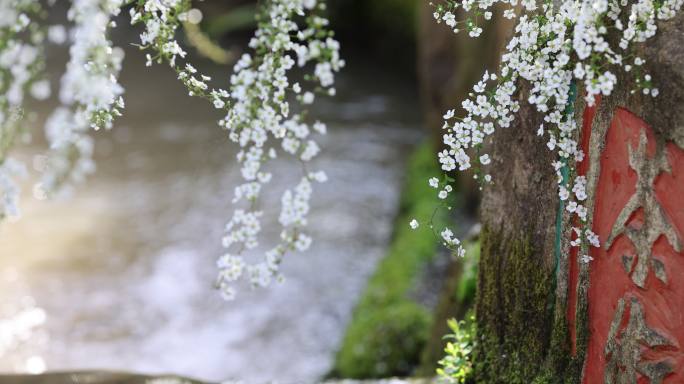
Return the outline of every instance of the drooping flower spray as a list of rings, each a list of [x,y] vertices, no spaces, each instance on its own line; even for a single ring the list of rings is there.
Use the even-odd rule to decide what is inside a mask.
[[[634,45],[645,41],[656,34],[658,20],[669,20],[681,10],[684,0],[641,0],[628,2],[619,0],[534,1],[530,0],[473,0],[459,1],[445,0],[435,4],[434,19],[455,31],[466,30],[472,38],[482,33],[481,21],[492,19],[493,6],[500,4],[504,9],[503,16],[509,19],[518,18],[514,33],[501,58],[501,66],[497,74],[485,73],[481,81],[474,86],[469,98],[461,104],[467,116],[458,118],[454,109],[444,115],[443,150],[437,155],[445,175],[440,179],[433,178],[428,183],[438,190],[439,199],[445,199],[452,190],[447,172],[474,169],[474,177],[483,185],[495,181],[486,171],[492,160],[485,150],[485,141],[499,129],[509,129],[522,102],[527,102],[544,116],[544,123],[537,128],[537,135],[545,138],[548,149],[557,153],[557,158],[551,165],[557,174],[559,200],[564,201],[565,210],[578,218],[579,226],[573,228],[572,246],[577,247],[586,242],[595,247],[600,246],[600,241],[587,225],[586,178],[577,174],[574,165],[586,156],[577,143],[578,129],[574,116],[567,113],[578,84],[583,86],[586,103],[591,106],[598,95],[609,96],[617,84],[618,72],[633,74],[639,88],[631,91],[657,97],[658,89],[652,84],[651,77],[642,70],[644,60],[634,53]],[[459,241],[452,238],[452,233],[448,228],[441,231],[445,244],[461,256],[464,252]],[[520,80],[529,83],[530,92],[527,100],[515,100]],[[608,40],[609,30],[619,30],[620,38],[616,45]],[[587,263],[592,258],[585,254],[582,258]],[[462,12],[466,18],[458,20],[457,15]]]
[[[113,18],[128,6],[132,25],[143,25],[139,46],[147,52],[147,65],[166,64],[174,70],[190,95],[205,99],[225,115],[218,123],[230,140],[240,147],[237,157],[244,183],[234,188],[235,211],[226,226],[223,241],[226,253],[218,259],[219,272],[218,285],[226,299],[235,296],[234,282],[244,277],[254,286],[268,286],[272,280],[281,279],[279,265],[287,252],[307,250],[313,240],[305,232],[310,198],[315,184],[327,180],[324,171],[310,169],[309,164],[321,150],[314,137],[326,133],[326,124],[310,119],[307,109],[318,96],[335,96],[335,74],[345,65],[339,54],[340,45],[329,30],[325,0],[267,0],[259,3],[258,27],[249,44],[250,53],[245,53],[235,64],[233,73],[216,82],[227,85],[214,87],[210,77],[200,73],[186,58],[186,52],[176,39],[179,26],[197,14],[189,0],[73,0],[68,12],[69,32],[57,25],[47,29],[39,26],[44,10],[37,0],[2,0],[0,4],[0,157],[0,218],[17,214],[18,187],[14,183],[12,176],[23,173],[23,168],[7,156],[19,132],[24,93],[31,89],[41,97],[49,96],[49,84],[40,78],[43,69],[42,48],[46,36],[56,43],[70,42],[70,58],[60,84],[60,105],[47,119],[45,131],[50,147],[42,163],[43,178],[34,191],[41,197],[56,194],[81,181],[94,170],[92,130],[110,129],[124,110],[123,89],[118,80],[123,60],[123,50],[114,46],[109,38],[109,30],[116,26]],[[285,154],[301,163],[302,175],[282,196],[280,212],[265,212],[259,209],[258,199],[274,175],[267,165]],[[275,215],[282,227],[275,246],[260,257],[245,257],[259,245],[260,220],[265,214]],[[301,82],[292,81],[301,71],[306,73]]]

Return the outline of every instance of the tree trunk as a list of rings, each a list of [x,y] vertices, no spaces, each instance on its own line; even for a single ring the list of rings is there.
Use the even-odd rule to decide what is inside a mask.
[[[636,87],[631,77],[623,76],[613,94],[605,98],[594,108],[586,108],[580,96],[575,109],[588,159],[577,170],[588,178],[590,225],[601,238],[601,248],[589,251],[595,260],[587,265],[569,248],[569,218],[563,212],[558,220],[558,202],[552,154],[536,134],[542,116],[523,104],[512,127],[496,132],[491,152],[493,161],[491,168],[494,184],[484,189],[481,211],[483,228],[481,260],[477,301],[478,337],[475,359],[476,381],[484,383],[684,383],[684,278],[684,116],[684,18],[681,14],[669,22],[659,24],[658,34],[644,45],[640,54],[661,93],[657,98],[629,93]],[[526,100],[524,83],[518,98]]]

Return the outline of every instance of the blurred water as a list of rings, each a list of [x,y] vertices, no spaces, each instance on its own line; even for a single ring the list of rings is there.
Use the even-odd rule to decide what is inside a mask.
[[[241,379],[253,382],[276,380],[281,382],[312,381],[328,371],[355,302],[387,245],[396,211],[405,155],[419,137],[417,103],[411,89],[401,88],[403,82],[368,64],[353,61],[340,81],[337,99],[321,103],[316,114],[329,123],[329,135],[321,141],[325,151],[316,163],[329,174],[330,181],[316,189],[310,226],[315,242],[310,251],[289,257],[283,266],[287,281],[268,290],[250,291],[244,288],[235,302],[224,302],[212,287],[223,225],[230,216],[232,189],[240,181],[233,160],[235,151],[214,121],[221,117],[201,101],[188,99],[167,68],[159,67],[146,72],[139,54],[129,54],[123,80],[127,90],[127,114],[111,132],[97,133],[96,155],[99,171],[68,200],[38,202],[27,193],[22,200],[23,216],[19,222],[3,224],[0,233],[0,372],[38,372],[42,370],[105,369],[157,374],[174,373],[208,380]],[[265,197],[266,209],[275,208],[285,182],[295,180],[300,172],[297,164],[278,164],[276,172],[287,175],[273,180],[273,192]],[[266,237],[276,235],[275,219],[267,219]],[[21,154],[30,161],[31,150]],[[226,69],[212,68],[218,74]]]

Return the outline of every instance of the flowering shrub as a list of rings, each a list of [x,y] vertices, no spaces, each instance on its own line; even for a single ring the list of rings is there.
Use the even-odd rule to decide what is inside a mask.
[[[576,174],[575,164],[586,156],[578,145],[578,128],[572,111],[577,87],[581,86],[587,104],[592,106],[599,95],[608,96],[617,85],[618,72],[634,75],[638,88],[631,91],[657,97],[658,89],[652,84],[651,77],[641,69],[645,61],[635,53],[634,45],[645,41],[656,33],[658,20],[672,19],[681,9],[684,0],[576,0],[572,1],[494,0],[443,0],[435,4],[434,18],[457,33],[463,28],[472,38],[482,34],[481,21],[493,18],[492,7],[499,3],[504,9],[503,16],[509,19],[517,18],[515,33],[502,56],[500,70],[495,74],[486,72],[462,106],[468,115],[458,118],[454,109],[444,115],[443,149],[438,155],[445,176],[428,180],[430,185],[439,190],[438,197],[444,200],[452,190],[447,172],[474,169],[474,176],[482,185],[496,181],[485,171],[491,160],[484,147],[485,140],[501,128],[509,128],[522,101],[514,97],[521,79],[531,84],[526,102],[544,115],[544,123],[538,127],[537,134],[546,139],[548,148],[558,155],[552,165],[557,174],[558,194],[568,212],[578,218],[571,244],[575,248],[586,242],[597,248],[600,244],[599,239],[587,225],[586,178]],[[440,231],[444,244],[462,257],[464,250],[449,229]],[[609,30],[619,35],[615,42],[609,36]],[[413,229],[421,224],[416,219],[409,224]],[[592,257],[583,254],[582,260],[587,263]]]
[[[45,40],[58,44],[70,41],[70,59],[62,77],[59,95],[60,105],[47,120],[44,131],[51,147],[44,162],[42,182],[35,187],[36,196],[42,197],[62,191],[80,181],[95,168],[92,160],[93,140],[88,134],[89,129],[110,129],[124,107],[123,88],[117,81],[123,58],[123,50],[112,45],[107,32],[116,26],[112,19],[125,7],[130,7],[131,24],[143,26],[139,47],[147,52],[147,65],[168,64],[191,95],[205,99],[226,115],[218,124],[241,149],[237,156],[245,183],[235,188],[233,203],[238,205],[227,225],[223,243],[227,253],[218,260],[219,273],[218,284],[225,298],[232,298],[235,293],[232,283],[244,276],[254,286],[267,286],[275,278],[280,280],[279,265],[287,252],[307,250],[313,240],[304,232],[313,184],[326,181],[325,172],[310,170],[308,164],[321,150],[312,135],[326,133],[325,123],[309,120],[306,109],[318,95],[335,95],[335,74],[345,65],[339,54],[339,44],[327,28],[328,20],[322,16],[326,8],[325,0],[269,0],[261,2],[257,29],[249,44],[252,54],[245,53],[235,65],[228,88],[210,86],[211,78],[198,72],[191,63],[183,62],[187,55],[175,37],[181,22],[197,22],[197,10],[192,9],[190,0],[73,0],[67,18],[73,25],[68,32],[62,25],[41,29],[39,22],[44,13],[38,0],[5,0],[0,2],[0,195],[0,217],[18,214],[17,202],[18,190],[12,177],[23,173],[23,167],[7,156],[21,128],[19,122],[25,93],[28,89],[37,98],[47,98],[50,92],[49,83],[40,78],[43,65],[41,48]],[[302,176],[296,185],[283,193],[279,221],[283,228],[278,243],[266,253],[262,261],[251,263],[243,258],[244,253],[259,245],[260,219],[265,213],[259,209],[258,197],[273,176],[264,165],[285,152],[301,162]],[[296,67],[312,70],[301,83],[291,83],[290,77]],[[299,105],[291,108],[292,101]]]

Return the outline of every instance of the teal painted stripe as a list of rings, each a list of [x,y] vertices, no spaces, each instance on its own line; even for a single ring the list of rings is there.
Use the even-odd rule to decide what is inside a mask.
[[[555,241],[555,259],[554,288],[555,288],[557,277],[559,273],[561,253],[561,248],[563,229],[563,222],[562,224],[563,213],[565,209],[565,202],[559,199],[559,204],[556,223],[555,234],[556,232]],[[565,120],[574,118],[575,110],[575,104],[577,96],[577,86],[574,79],[570,86],[570,92],[569,90],[568,100],[564,114]],[[568,187],[570,169],[565,158],[561,169],[562,181],[562,185]]]
[[[556,225],[555,244],[555,268],[554,283],[557,278],[559,271],[560,266],[561,248],[562,239],[563,227],[562,223],[563,213],[565,209],[565,202],[559,199],[559,205],[557,215]],[[563,186],[567,186],[569,175],[569,168],[564,160],[564,164],[561,170],[563,181],[562,180]]]

